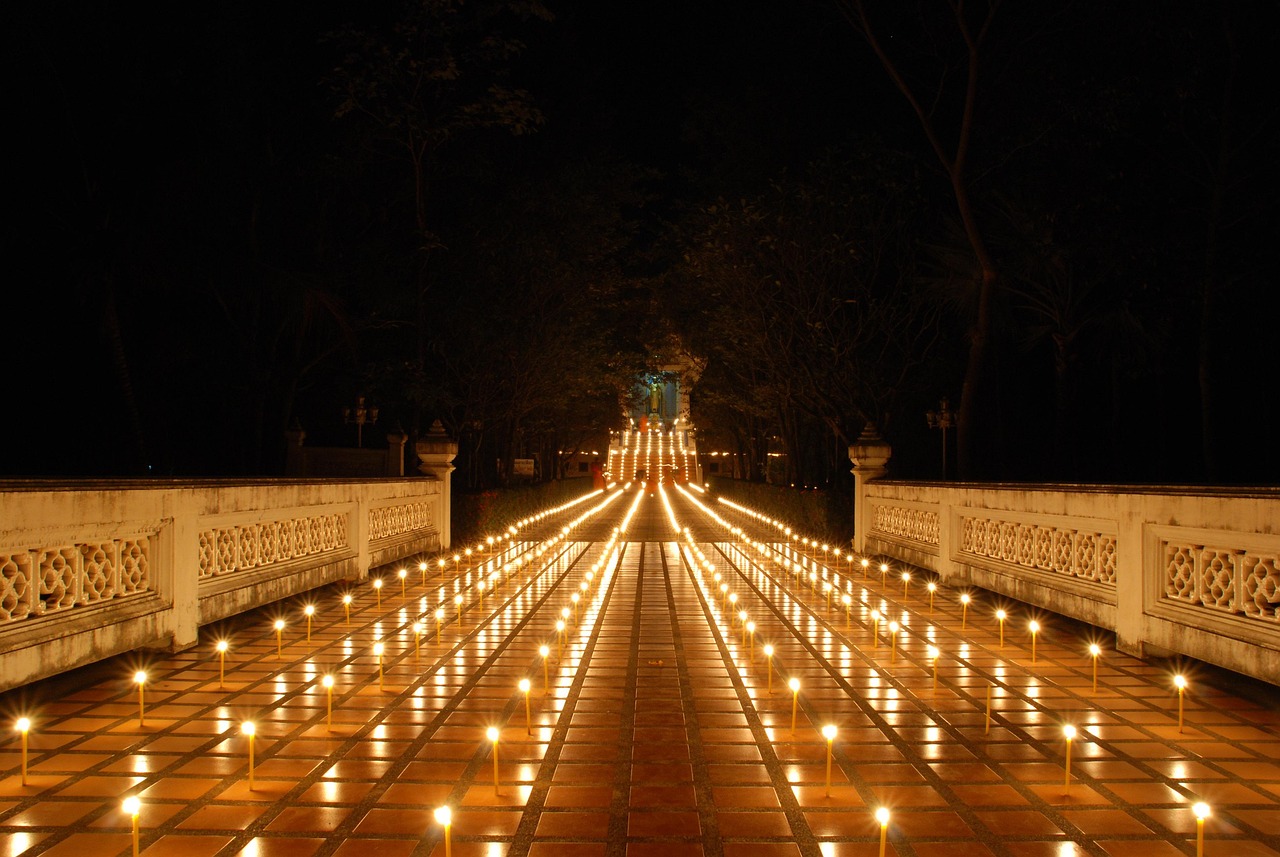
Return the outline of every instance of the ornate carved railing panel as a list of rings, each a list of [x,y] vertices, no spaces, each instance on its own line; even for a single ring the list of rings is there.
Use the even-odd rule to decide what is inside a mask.
[[[873,513],[871,529],[873,533],[902,539],[936,547],[939,543],[939,514],[935,508],[913,505],[903,505],[878,502],[873,507]]]
[[[1180,531],[1176,528],[1157,528],[1162,565],[1160,601],[1263,621],[1271,625],[1280,624],[1280,537],[1257,535],[1241,538],[1242,534],[1230,532]]]
[[[150,554],[155,532],[123,537],[31,546],[0,552],[0,623],[6,623],[140,594],[150,590]]]
[[[977,564],[992,560],[1023,568],[1067,576],[1112,587],[1116,581],[1117,538],[1115,533],[1092,522],[1066,517],[1035,520],[1019,519],[993,511],[957,509],[959,538],[957,559]]]
[[[347,514],[336,512],[332,513],[236,525],[219,526],[201,530],[198,539],[198,577],[203,580],[238,571],[259,568],[348,548]]]
[[[378,540],[392,538],[412,531],[435,531],[436,505],[435,501],[407,503],[374,508],[370,509],[368,519],[370,540]]]

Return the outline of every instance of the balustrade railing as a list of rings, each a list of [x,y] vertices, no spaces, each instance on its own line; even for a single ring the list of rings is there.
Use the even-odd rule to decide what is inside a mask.
[[[138,647],[184,648],[197,642],[198,626],[342,579],[361,579],[373,567],[440,549],[448,544],[447,471],[445,481],[433,478],[324,481],[48,484],[16,482],[0,484],[0,691]]]
[[[866,530],[857,537],[862,550],[934,570],[951,585],[967,583],[1115,631],[1119,645],[1128,651],[1184,654],[1280,684],[1280,533],[1280,491],[1116,486],[995,485],[909,482],[861,479],[857,501]]]

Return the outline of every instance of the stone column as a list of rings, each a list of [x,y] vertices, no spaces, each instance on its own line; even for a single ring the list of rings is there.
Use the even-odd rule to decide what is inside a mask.
[[[451,546],[451,474],[455,468],[452,463],[458,451],[458,443],[449,437],[440,420],[436,419],[427,433],[415,443],[415,452],[420,462],[418,469],[424,475],[441,483],[441,519],[439,526],[441,550]]]
[[[873,425],[869,423],[864,429],[857,442],[848,448],[848,456],[854,466],[851,472],[855,476],[854,505],[855,531],[853,549],[861,554],[866,551],[866,539],[870,524],[869,510],[866,494],[866,484],[885,475],[892,452],[891,446],[881,438]]]

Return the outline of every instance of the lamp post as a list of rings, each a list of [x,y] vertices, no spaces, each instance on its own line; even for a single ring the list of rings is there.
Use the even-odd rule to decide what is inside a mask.
[[[362,448],[362,437],[363,427],[366,423],[373,424],[377,422],[379,411],[378,407],[366,407],[365,396],[358,396],[355,408],[343,408],[343,417],[346,424],[355,424],[357,428],[357,446]]]
[[[942,480],[947,480],[947,431],[955,425],[955,414],[950,410],[948,398],[944,397],[940,400],[938,411],[928,411],[926,415],[928,426],[932,429],[937,429],[941,430],[942,446]]]

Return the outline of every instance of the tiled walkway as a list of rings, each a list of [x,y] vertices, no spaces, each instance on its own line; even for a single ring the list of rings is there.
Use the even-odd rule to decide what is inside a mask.
[[[148,856],[445,855],[445,836],[433,810],[449,805],[452,855],[731,855],[877,855],[882,845],[875,809],[886,807],[885,854],[928,857],[1196,854],[1196,800],[1212,807],[1204,832],[1206,855],[1280,855],[1280,693],[1250,685],[1245,695],[1222,690],[1223,674],[1189,669],[1182,729],[1170,669],[1117,654],[1102,640],[1095,692],[1089,644],[1070,623],[1043,614],[1032,657],[1028,610],[1009,603],[1002,645],[994,600],[980,593],[963,609],[954,590],[938,589],[931,608],[924,584],[849,565],[809,580],[771,528],[717,507],[725,522],[748,531],[738,538],[674,492],[669,514],[657,497],[642,499],[616,543],[609,538],[636,499],[621,495],[565,538],[549,541],[581,508],[525,529],[497,564],[399,578],[392,571],[379,596],[368,584],[355,590],[348,623],[339,588],[319,591],[309,643],[301,599],[211,629],[198,651],[121,659],[0,698],[4,717],[31,716],[28,782],[22,786],[17,732],[0,746],[0,856],[130,854],[130,817],[120,809],[125,795],[140,797],[139,846]],[[222,635],[231,642],[222,687],[214,642]],[[252,788],[243,721],[256,725]],[[1078,728],[1066,783],[1064,723]],[[147,670],[141,725],[134,671]],[[674,539],[672,518],[690,534]]]

